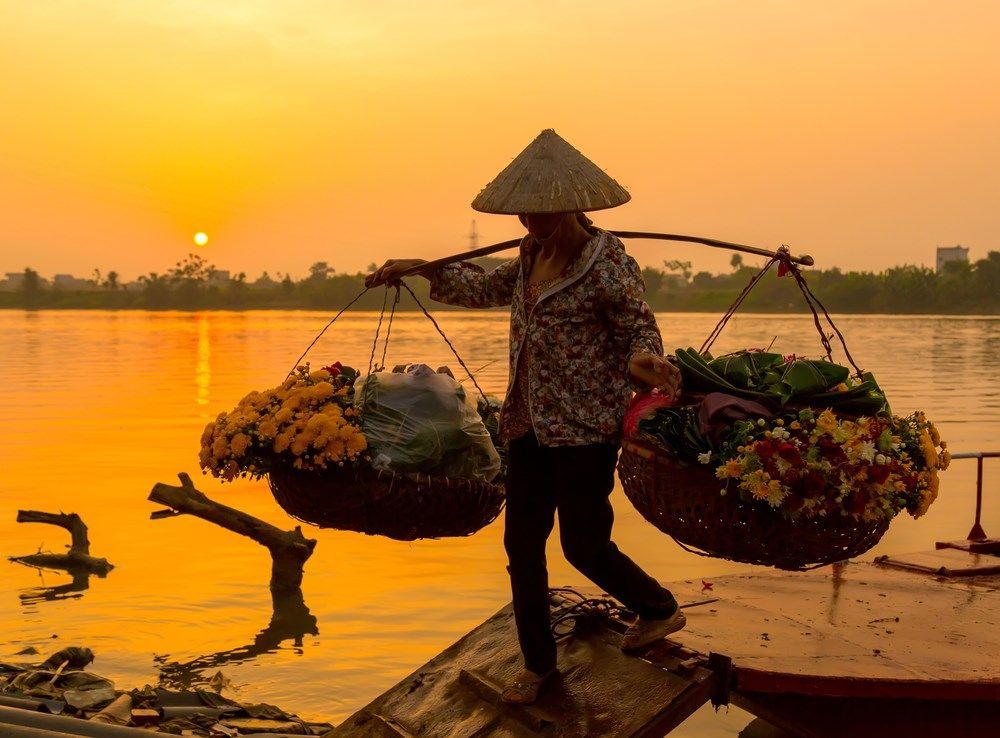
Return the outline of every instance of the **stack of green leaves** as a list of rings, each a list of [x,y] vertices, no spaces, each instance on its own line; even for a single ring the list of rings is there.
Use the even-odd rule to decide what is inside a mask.
[[[686,391],[706,393],[717,392],[764,402],[776,406],[828,408],[844,413],[863,415],[889,410],[885,397],[872,374],[867,372],[858,377],[852,377],[848,368],[829,361],[789,357],[763,351],[744,350],[716,358],[701,354],[692,348],[676,350],[676,356]]]

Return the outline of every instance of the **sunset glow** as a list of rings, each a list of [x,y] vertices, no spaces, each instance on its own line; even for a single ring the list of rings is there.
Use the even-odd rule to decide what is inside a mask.
[[[349,272],[389,257],[441,256],[464,246],[476,193],[543,128],[552,127],[629,189],[633,202],[597,219],[609,227],[692,233],[765,246],[785,243],[814,255],[821,266],[880,268],[905,261],[931,264],[934,246],[962,243],[974,260],[996,245],[1000,183],[1000,100],[987,92],[1000,86],[995,46],[1000,7],[985,0],[952,3],[888,0],[823,4],[776,0],[746,4],[735,0],[564,4],[456,2],[359,4],[269,0],[169,3],[57,2],[5,3],[0,13],[0,85],[5,99],[18,101],[0,142],[0,199],[3,203],[2,272],[32,266],[44,274],[115,269],[128,278],[172,264],[185,251],[191,221],[221,239],[212,252],[218,266],[258,274],[265,269],[302,275],[315,260]],[[631,248],[643,264],[683,257],[706,269],[725,269],[729,256],[691,247],[636,243]],[[519,234],[514,218],[479,217],[481,244]]]

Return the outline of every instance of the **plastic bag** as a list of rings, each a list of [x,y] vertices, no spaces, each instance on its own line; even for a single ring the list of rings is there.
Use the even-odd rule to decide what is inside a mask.
[[[404,371],[377,372],[356,380],[354,405],[361,413],[361,424],[372,453],[373,468],[402,472],[417,472],[440,476],[491,481],[500,470],[500,458],[474,403],[470,401],[463,386],[447,373],[435,372],[423,364],[408,365]]]

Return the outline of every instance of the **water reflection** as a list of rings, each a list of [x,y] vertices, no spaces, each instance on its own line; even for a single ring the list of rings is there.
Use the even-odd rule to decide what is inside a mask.
[[[827,622],[835,626],[838,620],[837,613],[842,587],[845,579],[844,574],[846,567],[845,562],[834,562],[831,567],[831,576],[832,594],[829,605],[827,616]]]
[[[71,582],[59,585],[35,587],[24,591],[19,594],[19,598],[23,606],[28,607],[33,606],[41,602],[56,601],[81,598],[90,585],[90,576],[96,574],[88,567],[73,566],[62,569],[72,577]],[[44,578],[45,571],[56,572],[56,568],[45,568],[32,566],[24,562],[11,559],[17,563],[36,569],[40,578]],[[101,578],[106,577],[106,573],[96,573]]]
[[[160,686],[176,689],[183,689],[208,684],[211,678],[222,666],[239,664],[279,649],[284,642],[290,640],[296,653],[301,653],[305,635],[319,635],[316,617],[312,615],[305,603],[302,590],[280,592],[272,590],[272,612],[269,624],[256,635],[250,644],[208,654],[186,661],[170,661],[169,654],[153,656],[159,672]]]
[[[197,349],[197,359],[195,375],[196,387],[196,394],[195,401],[198,406],[207,406],[210,400],[211,374],[211,352],[210,329],[210,318],[206,315],[197,315],[198,338]]]

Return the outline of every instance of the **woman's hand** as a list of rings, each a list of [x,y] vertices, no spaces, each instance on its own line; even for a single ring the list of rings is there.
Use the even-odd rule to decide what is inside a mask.
[[[385,283],[391,283],[399,280],[401,276],[408,270],[427,263],[424,259],[390,259],[381,267],[371,274],[366,277],[365,283],[366,287],[376,287]],[[419,272],[420,276],[426,276]]]
[[[638,352],[632,355],[629,366],[630,375],[636,381],[652,388],[656,388],[673,399],[679,395],[681,388],[681,375],[679,369],[664,357],[644,352]]]

